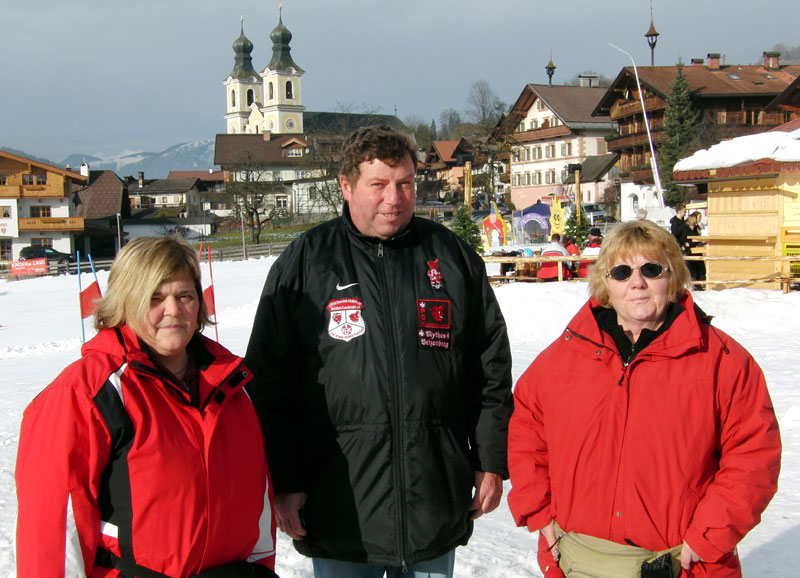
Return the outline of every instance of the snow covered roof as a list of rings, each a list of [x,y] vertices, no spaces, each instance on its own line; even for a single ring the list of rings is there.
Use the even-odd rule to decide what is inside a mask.
[[[800,128],[791,132],[773,131],[739,137],[718,143],[707,149],[703,149],[680,161],[674,167],[674,171],[699,170],[730,167],[747,162],[755,161],[763,159],[770,159],[781,162],[800,162]]]
[[[752,167],[756,170],[734,171],[738,173],[762,173],[766,167],[771,172],[779,169],[778,164],[788,163],[798,165],[796,170],[800,170],[800,128],[789,132],[777,130],[734,138],[701,150],[675,164],[674,169],[675,180],[689,180],[703,177],[697,172],[738,167]]]

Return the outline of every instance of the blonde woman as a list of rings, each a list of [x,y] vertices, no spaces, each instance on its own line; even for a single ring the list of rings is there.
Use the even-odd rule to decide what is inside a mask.
[[[189,243],[175,238],[137,238],[121,250],[111,268],[106,295],[96,308],[95,325],[99,333],[82,348],[82,358],[65,369],[25,410],[21,431],[16,476],[19,509],[17,529],[17,575],[22,577],[83,576],[90,578],[129,576],[182,578],[274,576],[274,527],[271,491],[261,431],[254,407],[242,387],[252,378],[241,359],[199,333],[209,320],[203,297],[197,253]]]

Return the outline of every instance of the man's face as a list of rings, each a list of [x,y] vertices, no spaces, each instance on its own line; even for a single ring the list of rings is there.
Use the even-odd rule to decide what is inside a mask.
[[[362,234],[385,240],[394,236],[406,227],[414,214],[415,204],[415,168],[410,156],[406,156],[403,160],[392,165],[378,159],[362,162],[359,166],[360,175],[353,184],[344,175],[339,176],[344,198],[348,203],[351,217],[355,226]]]

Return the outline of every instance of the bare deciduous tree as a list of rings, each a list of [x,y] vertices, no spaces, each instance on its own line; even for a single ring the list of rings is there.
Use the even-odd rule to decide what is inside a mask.
[[[468,93],[467,102],[467,115],[475,125],[480,135],[489,135],[506,108],[506,106],[495,93],[488,81],[481,79],[476,81],[472,84]]]

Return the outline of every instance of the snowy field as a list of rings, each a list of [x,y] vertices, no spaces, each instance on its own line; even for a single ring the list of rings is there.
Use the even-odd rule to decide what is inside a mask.
[[[762,522],[739,546],[745,576],[797,577],[797,563],[792,561],[800,541],[800,386],[797,379],[800,362],[800,292],[785,295],[776,291],[733,289],[724,291],[696,293],[696,300],[706,312],[715,316],[714,324],[736,338],[752,353],[765,372],[780,423],[784,446],[780,490],[763,516]],[[22,409],[68,364],[78,357],[81,343],[76,276],[62,276],[20,281],[0,281],[0,491],[0,578],[14,577],[13,537],[16,502],[13,477]],[[533,358],[560,333],[566,324],[587,298],[587,285],[579,283],[519,284],[497,287],[496,292],[508,324],[514,362],[514,379],[518,378]],[[505,500],[496,511],[478,520],[470,545],[457,551],[455,575],[460,578],[477,577],[505,578],[541,576],[536,563],[536,538],[523,529],[515,528]],[[269,266],[275,259],[266,259],[213,264],[220,342],[238,354],[244,355],[258,298]],[[289,540],[279,532],[277,569],[282,578],[311,578],[311,562],[295,553]],[[99,272],[101,287],[105,287],[107,272]],[[83,275],[84,288],[90,280],[89,275]]]

